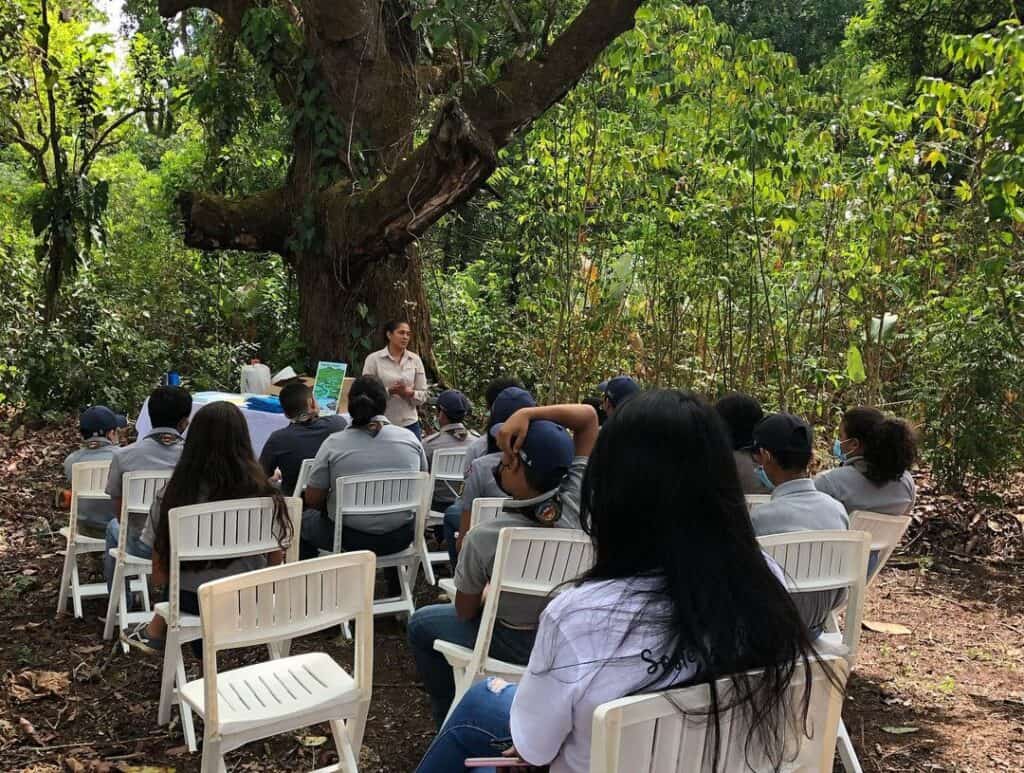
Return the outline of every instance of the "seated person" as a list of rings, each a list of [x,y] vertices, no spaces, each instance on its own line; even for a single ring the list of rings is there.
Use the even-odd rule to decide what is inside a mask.
[[[600,383],[598,389],[602,396],[602,408],[605,415],[610,418],[619,406],[628,398],[641,391],[640,386],[630,376],[620,375]]]
[[[80,431],[83,438],[82,445],[66,457],[63,464],[66,481],[71,485],[73,464],[82,462],[110,460],[118,446],[117,430],[128,425],[124,417],[115,413],[105,406],[94,406],[85,410],[80,416]],[[86,536],[96,538],[104,538],[107,524],[114,516],[111,502],[93,499],[82,499],[78,505],[78,532]]]
[[[754,429],[754,459],[758,463],[757,472],[763,483],[771,489],[771,500],[750,513],[754,529],[758,537],[774,534],[818,530],[843,530],[849,528],[849,518],[841,503],[830,496],[817,490],[809,476],[808,467],[812,458],[813,436],[811,427],[799,417],[786,413],[768,415]],[[846,594],[844,590],[794,594],[794,599],[814,639],[820,634],[829,613],[844,601]]]
[[[775,728],[807,727],[807,706],[787,695],[802,696],[809,683],[806,671],[795,676],[790,663],[808,664],[815,657],[805,629],[774,563],[759,549],[746,510],[728,440],[712,409],[695,395],[673,390],[650,390],[630,399],[602,429],[582,482],[580,524],[595,542],[595,565],[553,599],[543,613],[527,671],[516,686],[491,677],[469,689],[417,768],[420,773],[448,773],[461,770],[466,757],[496,756],[503,748],[534,766],[549,765],[552,773],[586,773],[591,770],[590,752],[593,714],[598,705],[621,697],[702,683],[763,667],[769,690],[738,689],[740,708],[755,718],[746,738],[757,746],[765,733],[774,759],[786,758],[781,738],[774,734]],[[718,726],[727,701],[713,694],[707,721]]]
[[[521,408],[506,421],[491,428],[492,436],[499,436],[504,451],[495,475],[504,494],[512,498],[501,518],[480,525],[466,534],[455,573],[456,597],[454,603],[419,608],[409,620],[408,633],[419,675],[428,689],[434,721],[440,726],[454,698],[454,674],[444,657],[432,648],[436,638],[472,648],[476,640],[484,589],[490,579],[500,529],[511,526],[545,526],[579,529],[580,485],[598,430],[596,414],[591,407],[579,404]],[[490,651],[491,656],[518,664],[526,664],[534,641],[537,623],[544,599],[511,596],[501,600]],[[575,432],[571,439],[564,426]]]
[[[389,396],[382,382],[375,376],[362,376],[354,381],[349,394],[349,412],[353,421],[348,428],[327,438],[316,455],[304,497],[306,510],[303,514],[300,550],[302,559],[317,557],[320,550],[333,551],[334,544],[337,490],[336,482],[339,477],[373,473],[427,471],[427,463],[421,443],[414,433],[390,423],[384,415]],[[342,525],[343,550],[370,550],[380,556],[400,552],[413,542],[415,534],[415,512],[397,514],[345,516]]]
[[[443,526],[445,543],[448,548],[451,565],[454,571],[461,544],[470,524],[473,500],[479,497],[506,497],[495,480],[494,471],[501,459],[501,455],[491,431],[494,426],[505,421],[519,409],[537,405],[530,393],[520,387],[508,387],[493,399],[485,433],[485,453],[472,461],[464,470],[464,483],[462,495],[445,513]]]
[[[833,445],[833,452],[842,466],[819,473],[813,480],[817,489],[840,501],[849,513],[859,510],[895,515],[908,515],[915,501],[916,487],[909,470],[917,458],[916,440],[913,431],[905,421],[895,418],[888,418],[875,408],[859,407],[847,410],[840,424],[838,438]]]
[[[314,458],[323,442],[331,434],[344,430],[348,424],[345,418],[337,415],[321,417],[311,388],[302,382],[289,383],[282,389],[279,398],[284,414],[289,420],[289,425],[273,432],[268,438],[260,455],[260,463],[268,477],[273,477],[276,469],[281,471],[281,491],[286,497],[293,494],[302,463],[306,459]]]
[[[132,444],[115,450],[112,459],[105,492],[112,498],[113,518],[107,523],[105,535],[104,573],[109,590],[112,583],[116,560],[110,555],[110,550],[118,546],[123,478],[124,472],[165,470],[174,468],[181,455],[184,444],[183,434],[188,426],[192,408],[191,395],[181,387],[161,386],[150,394],[147,408],[152,428],[149,433]],[[137,534],[128,533],[127,550],[130,555],[146,558],[152,557],[150,545],[142,542]]]
[[[182,612],[199,615],[197,591],[200,585],[206,582],[279,563],[284,559],[284,548],[293,537],[291,523],[284,500],[266,477],[254,456],[247,423],[240,410],[230,402],[218,401],[205,405],[196,413],[178,463],[164,489],[154,500],[141,540],[152,548],[154,584],[165,586],[169,580],[170,540],[168,512],[173,508],[216,501],[255,497],[273,497],[275,501],[274,533],[281,549],[265,556],[251,556],[235,559],[181,563],[179,602]],[[155,614],[151,621],[122,634],[122,638],[130,645],[148,653],[162,651],[166,632],[166,620]],[[201,647],[192,642],[193,651],[201,657]]]
[[[463,423],[470,409],[470,404],[464,394],[456,390],[446,390],[436,397],[439,431],[424,438],[422,444],[429,466],[433,466],[433,456],[436,451],[447,449],[466,449],[475,438]],[[437,480],[432,497],[431,510],[444,512],[457,498],[457,489],[449,482]]]
[[[756,472],[757,465],[752,457],[753,429],[763,417],[763,410],[757,399],[749,395],[737,392],[730,392],[715,403],[715,410],[724,421],[729,432],[741,485],[745,494],[756,495],[770,494],[771,490],[759,478]]]

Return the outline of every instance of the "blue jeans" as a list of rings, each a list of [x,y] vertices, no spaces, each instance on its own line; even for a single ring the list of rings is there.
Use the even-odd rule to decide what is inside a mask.
[[[460,528],[462,509],[462,502],[458,500],[445,510],[443,521],[443,534],[446,547],[448,552],[453,575],[455,570],[457,558],[456,535]]]
[[[433,649],[436,638],[472,649],[475,645],[479,623],[479,617],[469,621],[459,620],[453,603],[422,607],[414,612],[408,623],[408,637],[419,675],[429,695],[432,713],[436,725],[440,728],[454,698],[455,686],[452,669],[442,654]],[[497,623],[494,628],[489,654],[493,657],[519,665],[527,665],[536,634],[536,630],[516,630]]]
[[[473,686],[464,696],[438,735],[434,740],[417,768],[417,773],[449,773],[465,770],[464,761],[470,757],[497,757],[512,744],[510,728],[510,711],[516,688],[513,684],[502,685],[500,680],[491,677]],[[479,771],[494,770],[484,768]]]
[[[110,555],[110,550],[118,548],[120,523],[118,519],[114,518],[107,523],[105,533],[105,550],[103,556],[103,571],[109,594],[111,590],[116,563],[115,558]],[[148,559],[152,558],[152,548],[141,541],[141,533],[129,533],[126,548],[128,554],[134,556]]]

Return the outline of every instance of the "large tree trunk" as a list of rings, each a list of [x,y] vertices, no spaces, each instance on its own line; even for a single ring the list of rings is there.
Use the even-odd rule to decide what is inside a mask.
[[[302,43],[282,35],[272,53],[275,86],[283,103],[290,106],[317,95],[297,91],[309,62],[315,62],[315,79],[322,88],[323,104],[350,142],[331,159],[319,159],[310,139],[320,135],[298,123],[293,138],[293,167],[283,187],[235,200],[197,192],[180,196],[187,244],[204,249],[232,249],[279,252],[297,273],[302,335],[311,359],[339,359],[359,365],[366,350],[381,346],[380,326],[390,319],[407,319],[413,328],[413,346],[435,378],[428,310],[415,243],[438,219],[474,194],[497,167],[499,151],[570,90],[614,37],[631,28],[641,0],[590,0],[575,18],[531,59],[510,58],[495,81],[483,84],[467,81],[445,98],[435,101],[433,87],[421,81],[424,61],[412,24],[411,5],[403,0],[305,0],[288,6],[302,32]],[[168,17],[188,8],[205,7],[221,15],[228,33],[239,33],[246,11],[261,4],[255,0],[159,0],[160,13]],[[308,208],[315,212],[317,254],[295,254],[296,213]],[[412,146],[427,109],[437,109],[428,137]],[[332,171],[332,185],[318,183],[323,164]],[[362,163],[354,163],[349,151],[354,137]]]
[[[422,356],[430,380],[437,379],[437,372],[432,353],[429,308],[418,257],[411,248],[408,253],[372,263],[357,277],[336,275],[329,266],[333,263],[322,256],[305,256],[295,264],[300,306],[300,330],[312,368],[318,360],[343,361],[360,370],[366,353],[384,346],[383,325],[390,320],[407,320],[414,331],[410,348]]]

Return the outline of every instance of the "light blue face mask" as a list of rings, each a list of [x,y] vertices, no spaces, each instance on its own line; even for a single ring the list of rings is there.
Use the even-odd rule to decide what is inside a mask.
[[[767,475],[763,466],[760,465],[756,467],[756,474],[762,485],[770,491],[774,490],[775,486]]]
[[[832,449],[832,454],[840,463],[844,463],[847,461],[847,457],[842,448],[842,442],[836,437]]]

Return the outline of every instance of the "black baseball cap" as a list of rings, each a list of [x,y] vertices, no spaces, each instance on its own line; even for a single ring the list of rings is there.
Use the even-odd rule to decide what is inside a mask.
[[[617,407],[623,400],[640,391],[640,385],[629,376],[621,375],[612,378],[599,384],[598,389],[609,401],[613,406]]]
[[[773,453],[811,453],[813,445],[813,431],[806,421],[790,413],[777,413],[766,416],[753,428],[753,450],[763,449]]]
[[[104,406],[92,406],[84,411],[80,416],[80,431],[85,438],[103,435],[110,431],[127,426],[126,418],[122,415],[115,414],[112,410]]]
[[[470,410],[471,407],[469,401],[463,393],[457,390],[450,389],[442,392],[437,396],[436,401],[437,407],[443,410],[448,418],[457,422],[462,420]]]

